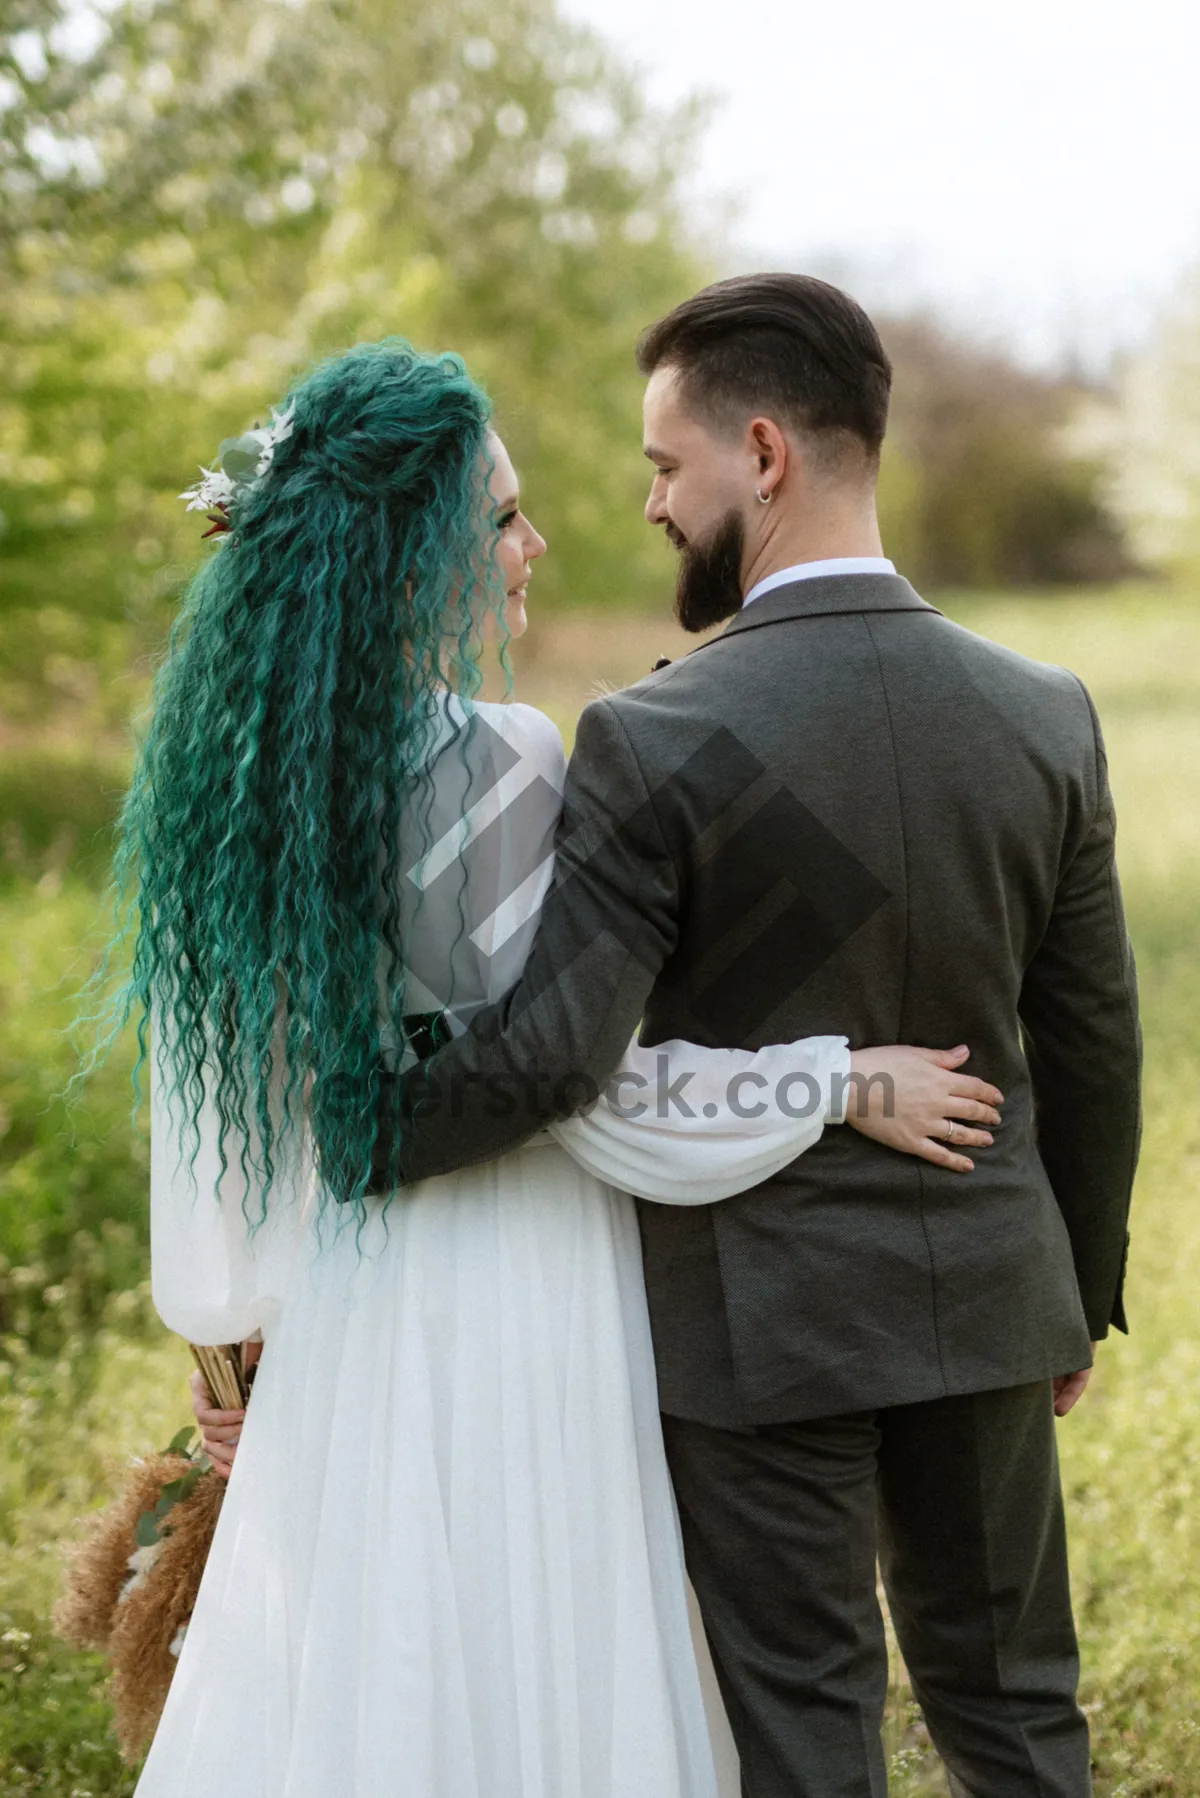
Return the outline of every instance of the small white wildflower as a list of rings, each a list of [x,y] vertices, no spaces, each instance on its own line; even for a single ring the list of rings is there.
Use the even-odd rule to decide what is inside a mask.
[[[201,466],[202,480],[177,497],[188,501],[187,510],[207,512],[232,501],[235,489],[233,481],[221,470],[207,469]]]
[[[291,437],[294,430],[294,400],[282,411],[272,407],[272,422],[269,427],[248,434],[259,439],[262,445],[262,451],[255,473],[255,478],[261,478],[270,468],[276,447]]]

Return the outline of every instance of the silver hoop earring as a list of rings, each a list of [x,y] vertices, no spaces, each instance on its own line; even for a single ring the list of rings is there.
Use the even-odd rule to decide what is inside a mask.
[[[760,487],[756,492],[756,499],[758,503],[765,506],[770,504],[774,494],[764,495]]]

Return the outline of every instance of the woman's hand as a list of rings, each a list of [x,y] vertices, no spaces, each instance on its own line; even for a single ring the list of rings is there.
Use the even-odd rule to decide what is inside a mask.
[[[224,1411],[216,1408],[198,1368],[192,1374],[189,1382],[193,1411],[201,1431],[203,1450],[212,1463],[215,1472],[224,1480],[229,1478],[245,1418],[245,1409]],[[243,1361],[247,1369],[255,1365],[262,1353],[262,1342],[252,1340],[243,1346]]]
[[[992,1129],[999,1126],[1003,1095],[989,1083],[958,1072],[971,1053],[965,1044],[947,1052],[900,1045],[852,1052],[846,1121],[861,1133],[889,1147],[961,1173],[973,1172],[974,1162],[960,1150],[986,1148],[993,1143]]]

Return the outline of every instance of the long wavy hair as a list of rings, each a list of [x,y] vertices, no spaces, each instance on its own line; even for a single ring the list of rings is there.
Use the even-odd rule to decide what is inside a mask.
[[[122,816],[115,874],[135,938],[122,1015],[138,1015],[142,1061],[153,1015],[158,1074],[193,1138],[206,1093],[218,1114],[223,1165],[231,1153],[255,1174],[264,1217],[281,1141],[306,1103],[327,1186],[354,1199],[361,1219],[375,1131],[374,1106],[385,1041],[402,1041],[405,984],[398,867],[401,807],[419,801],[419,773],[447,686],[467,698],[477,689],[481,615],[501,599],[486,504],[488,402],[457,356],[420,354],[399,338],[359,347],[318,367],[291,390],[293,433],[276,447],[270,468],[232,502],[230,532],[191,584],[156,688],[154,709]]]

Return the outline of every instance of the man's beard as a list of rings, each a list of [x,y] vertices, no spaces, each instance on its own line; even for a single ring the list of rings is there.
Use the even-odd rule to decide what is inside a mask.
[[[668,533],[680,556],[676,590],[675,615],[682,628],[689,633],[698,633],[730,617],[740,609],[745,529],[743,519],[737,511],[731,511],[703,545],[688,541],[668,526]]]

